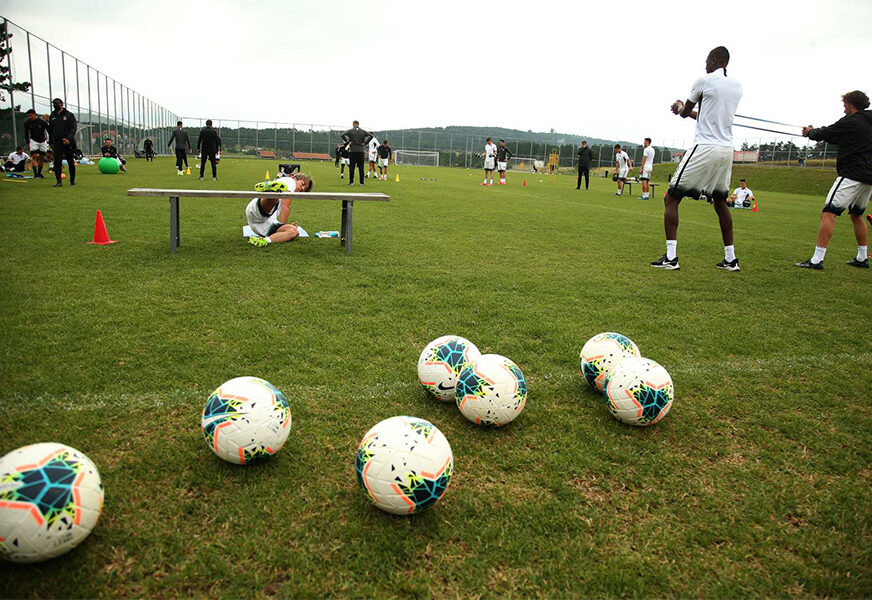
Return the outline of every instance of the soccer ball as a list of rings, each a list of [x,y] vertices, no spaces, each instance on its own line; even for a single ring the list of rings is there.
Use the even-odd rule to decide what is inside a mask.
[[[626,424],[637,426],[646,426],[654,424],[666,416],[672,405],[674,397],[674,388],[672,380],[665,368],[654,361],[643,357],[630,357],[618,364],[608,381],[605,391],[605,398],[609,409],[614,417]]]
[[[380,421],[366,433],[358,448],[356,458],[357,482],[377,507],[389,513],[402,515],[423,511],[438,502],[447,490],[453,471],[453,455],[448,441],[439,429],[426,420],[407,416],[397,416]]]
[[[247,465],[263,462],[280,450],[288,438],[291,427],[291,413],[288,400],[277,388],[265,380],[254,377],[239,377],[227,381],[214,391],[205,403],[201,420],[202,431],[209,446],[218,457],[231,463]]]
[[[580,353],[580,363],[581,373],[591,387],[600,392],[604,391],[607,378],[618,364],[627,357],[641,357],[638,347],[630,338],[621,334],[612,332],[605,332],[594,336],[585,343]]]
[[[82,542],[96,525],[101,512],[104,493],[99,473],[93,462],[82,452],[60,443],[39,443],[18,448],[0,458],[0,555],[13,562],[28,563],[46,560],[68,552]]]
[[[418,375],[420,383],[438,399],[443,402],[453,402],[457,375],[464,365],[479,358],[481,354],[477,347],[471,342],[463,337],[448,335],[436,339],[430,342],[421,353],[418,363]]]
[[[514,420],[524,408],[527,398],[527,383],[523,374],[516,364],[508,358],[495,354],[487,354],[463,367],[458,376],[455,394],[455,400],[462,414],[469,420],[478,425],[489,425],[502,426]]]

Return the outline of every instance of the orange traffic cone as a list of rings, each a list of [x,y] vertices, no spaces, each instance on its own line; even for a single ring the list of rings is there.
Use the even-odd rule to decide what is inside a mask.
[[[524,179],[522,185],[522,187],[526,187],[527,183],[526,185],[526,179]]]
[[[103,245],[107,245],[117,243],[117,241],[109,239],[107,229],[100,210],[97,210],[94,231],[94,238],[92,242],[87,242],[88,244]]]
[[[754,204],[752,210],[752,212],[758,212],[758,207],[757,202],[755,199]]]

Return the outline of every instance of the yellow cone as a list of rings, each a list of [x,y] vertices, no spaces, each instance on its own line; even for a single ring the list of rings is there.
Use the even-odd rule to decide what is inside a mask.
[[[270,174],[268,170],[267,169],[265,176],[265,180],[270,180]]]
[[[399,174],[396,174],[395,181],[396,182],[400,182]]]
[[[191,175],[191,170],[189,166],[186,170],[186,175]]]

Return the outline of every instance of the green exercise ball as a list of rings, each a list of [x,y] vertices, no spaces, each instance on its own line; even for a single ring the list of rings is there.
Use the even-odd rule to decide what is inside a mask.
[[[120,166],[119,162],[115,159],[110,157],[104,157],[99,160],[98,164],[98,168],[101,173],[106,174],[116,174],[120,171]]]

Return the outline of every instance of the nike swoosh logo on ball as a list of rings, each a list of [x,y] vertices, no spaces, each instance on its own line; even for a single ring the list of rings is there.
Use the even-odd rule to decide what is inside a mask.
[[[437,385],[437,389],[442,390],[440,391],[445,391],[454,389],[453,386],[444,386],[440,383],[438,384]]]

